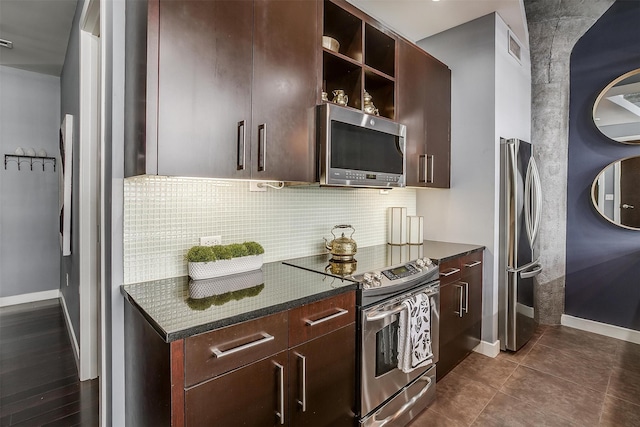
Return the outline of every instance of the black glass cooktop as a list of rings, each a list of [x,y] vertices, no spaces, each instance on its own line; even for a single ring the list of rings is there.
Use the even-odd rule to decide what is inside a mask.
[[[425,256],[424,245],[410,245],[396,246],[384,244],[369,247],[359,248],[354,258],[354,262],[337,262],[331,261],[331,254],[329,253],[286,260],[282,263],[293,266],[341,278],[353,278],[353,276],[360,275],[366,272],[381,271],[393,266],[397,266]]]

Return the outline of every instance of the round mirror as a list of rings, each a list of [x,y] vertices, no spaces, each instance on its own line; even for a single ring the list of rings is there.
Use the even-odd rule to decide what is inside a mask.
[[[599,130],[606,136],[615,141],[627,144],[640,144],[640,68],[619,77],[605,87],[596,100],[593,111],[593,119]]]
[[[610,164],[602,170],[593,182],[591,192],[593,205],[603,217],[614,224],[627,229],[640,230],[640,155],[623,159]]]

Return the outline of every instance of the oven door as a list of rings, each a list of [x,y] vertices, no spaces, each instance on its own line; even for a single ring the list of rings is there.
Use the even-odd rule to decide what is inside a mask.
[[[361,318],[361,350],[361,368],[360,415],[364,417],[422,375],[438,361],[439,323],[439,283],[435,282],[411,290],[411,291],[376,304],[363,310]],[[426,293],[430,297],[431,329],[431,337],[433,357],[433,364],[419,368],[407,373],[398,369],[398,336],[399,316],[404,307],[403,300],[422,292]],[[408,401],[412,399],[409,395]]]

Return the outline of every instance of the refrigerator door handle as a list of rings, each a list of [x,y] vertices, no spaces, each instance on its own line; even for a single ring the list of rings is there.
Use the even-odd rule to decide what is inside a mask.
[[[532,218],[533,208],[532,204],[534,203],[531,196],[532,188],[532,168],[534,163],[530,160],[527,166],[524,183],[525,184],[524,193],[524,208],[525,226],[528,239],[531,248],[533,248],[534,238],[533,234],[534,230],[532,222]]]
[[[542,196],[541,184],[539,172],[535,158],[531,157],[530,161],[532,174],[532,178],[534,187],[533,208],[534,212],[534,219],[532,236],[532,240],[534,243],[537,238],[538,233],[541,220]]]
[[[538,264],[532,269],[530,270],[524,270],[520,272],[520,277],[524,279],[531,278],[536,276],[540,274],[543,268],[542,265]]]
[[[528,270],[535,266],[540,265],[539,258],[534,261],[523,266],[518,268],[508,267],[507,270],[510,273],[520,273],[524,271]]]

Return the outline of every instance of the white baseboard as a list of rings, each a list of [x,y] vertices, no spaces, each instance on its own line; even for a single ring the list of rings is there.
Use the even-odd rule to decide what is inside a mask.
[[[79,369],[79,345],[75,335],[73,327],[63,294],[60,292],[60,299],[64,314],[67,326],[67,330],[69,334],[71,341],[75,359],[77,368]]]
[[[4,307],[9,306],[20,304],[40,301],[52,299],[56,299],[60,297],[60,293],[58,289],[43,291],[17,295],[13,296],[5,297],[0,297],[0,307]]]
[[[640,331],[637,331],[594,321],[571,316],[563,314],[561,317],[561,324],[565,326],[614,338],[633,343],[640,344]]]
[[[473,349],[473,351],[484,355],[490,357],[495,358],[500,352],[500,341],[498,340],[493,343],[482,341]]]

